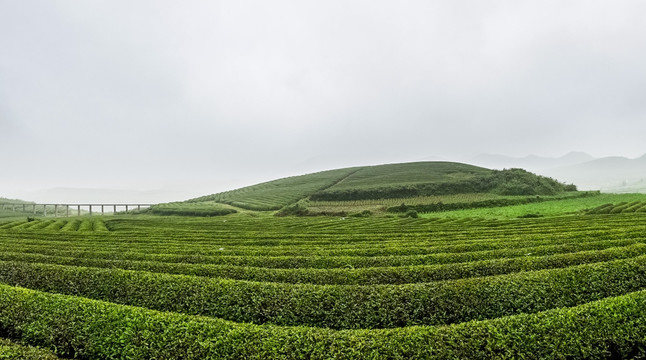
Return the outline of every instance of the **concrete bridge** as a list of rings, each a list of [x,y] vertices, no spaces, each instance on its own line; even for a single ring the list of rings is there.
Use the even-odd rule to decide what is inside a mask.
[[[70,211],[75,212],[77,216],[81,216],[81,211],[86,209],[89,211],[89,215],[98,214],[98,211],[94,212],[92,211],[100,209],[100,214],[105,215],[107,209],[113,209],[112,213],[116,213],[118,209],[125,209],[126,212],[132,209],[141,210],[139,209],[152,206],[154,204],[142,204],[138,203],[134,204],[114,204],[116,203],[108,204],[103,203],[95,204],[88,203],[78,204],[71,204],[41,203],[37,204],[33,203],[0,203],[2,210],[10,209],[14,212],[19,211],[26,212],[30,212],[35,215],[42,212],[43,216],[47,216],[48,208],[52,211],[54,216],[64,216],[70,216]]]

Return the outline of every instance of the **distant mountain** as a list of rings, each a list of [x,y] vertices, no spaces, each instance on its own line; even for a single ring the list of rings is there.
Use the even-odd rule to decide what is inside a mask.
[[[582,189],[597,189],[610,192],[621,192],[640,191],[644,191],[646,186],[640,186],[641,182],[646,180],[646,155],[635,159],[631,159],[624,157],[606,157],[578,164],[543,170],[541,173],[547,176],[554,177],[566,182],[572,182],[578,185]]]
[[[524,157],[513,157],[502,155],[482,154],[471,159],[466,162],[479,166],[497,169],[510,168],[521,168],[568,183],[573,183],[581,190],[600,190],[606,192],[646,192],[646,155],[633,159],[618,156],[595,158],[588,154],[581,152],[571,152],[563,156],[554,158],[531,155]]]
[[[522,157],[515,157],[493,154],[482,154],[468,160],[467,162],[479,166],[496,169],[511,168],[522,168],[529,171],[538,172],[547,169],[569,166],[595,160],[591,155],[581,152],[571,152],[563,156],[554,158],[550,157],[544,157],[533,155]]]

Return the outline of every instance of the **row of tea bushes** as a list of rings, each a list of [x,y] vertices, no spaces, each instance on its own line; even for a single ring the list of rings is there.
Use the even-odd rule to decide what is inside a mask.
[[[326,359],[334,358],[345,359],[517,359],[521,358],[570,359],[643,358],[646,354],[646,297],[646,293],[641,291],[569,308],[561,308],[534,314],[527,314],[439,327],[415,327],[387,330],[353,330],[337,331],[318,328],[262,326],[235,323],[214,319],[161,312],[67,296],[46,293],[0,285],[0,328],[9,335],[27,340],[31,343],[53,349],[60,356],[84,359]]]
[[[414,284],[358,286],[262,283],[112,269],[101,269],[30,263],[0,262],[0,282],[44,291],[61,293],[160,310],[215,317],[239,322],[270,323],[281,325],[301,325],[341,329],[364,328],[391,328],[415,325],[438,325],[493,318],[520,313],[531,313],[558,307],[573,306],[646,288],[646,255],[635,258],[575,266],[565,268],[514,273],[505,275]]]
[[[445,264],[390,267],[318,269],[313,268],[280,269],[222,265],[154,262],[150,261],[114,260],[95,258],[56,256],[10,252],[0,253],[0,260],[104,268],[113,268],[154,272],[159,273],[178,274],[263,282],[326,284],[338,285],[399,284],[416,283],[505,274],[516,272],[555,268],[634,257],[646,254],[646,244],[632,244],[624,246],[610,247],[613,243],[595,243],[597,249],[568,253],[536,256],[532,253],[526,253],[524,257],[516,257]]]
[[[587,241],[551,245],[533,246],[529,247],[453,253],[432,253],[423,255],[383,256],[338,256],[334,257],[314,256],[220,256],[193,254],[181,255],[127,251],[109,251],[99,248],[95,250],[87,249],[77,251],[57,248],[32,248],[28,246],[21,246],[21,253],[27,255],[31,254],[36,258],[43,255],[69,257],[83,259],[121,260],[184,264],[203,264],[283,269],[296,269],[303,268],[326,269],[384,267],[395,267],[446,264],[519,257],[525,257],[529,255],[538,256],[569,253],[588,250],[601,250],[613,247],[638,244],[638,240],[597,240],[592,238]],[[10,246],[0,253],[0,259],[10,259],[18,255],[10,253],[15,249]]]
[[[60,359],[54,353],[48,350],[24,345],[5,339],[0,338],[0,360],[55,360]]]

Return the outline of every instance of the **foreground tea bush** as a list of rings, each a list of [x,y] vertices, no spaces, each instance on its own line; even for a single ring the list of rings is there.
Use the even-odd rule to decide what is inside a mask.
[[[332,257],[320,256],[219,256],[195,254],[177,254],[149,253],[142,251],[108,251],[101,249],[85,249],[81,250],[52,248],[41,248],[35,249],[24,245],[22,252],[26,253],[24,257],[16,258],[16,254],[0,253],[0,259],[28,260],[28,255],[33,253],[34,257],[42,255],[73,257],[79,259],[94,259],[117,260],[148,261],[163,263],[188,264],[207,264],[227,266],[241,266],[261,268],[290,269],[307,268],[324,269],[386,267],[447,264],[506,258],[533,256],[538,256],[569,253],[588,250],[601,250],[617,246],[623,246],[637,244],[636,240],[623,240],[588,241],[529,247],[453,253],[435,253],[416,255],[390,256],[336,256]],[[8,249],[13,250],[13,246]]]
[[[397,285],[350,286],[261,283],[110,269],[85,268],[43,264],[0,262],[0,282],[46,291],[79,296],[160,310],[215,317],[240,322],[314,326],[338,329],[376,328],[391,328],[415,325],[438,325],[493,318],[521,313],[531,313],[559,307],[573,306],[646,288],[646,255],[630,259],[575,266],[559,269],[523,272],[506,275],[417,284]]]
[[[42,346],[55,349],[58,355],[83,359],[293,359],[456,359],[516,359],[520,358],[569,359],[635,358],[646,356],[646,308],[646,292],[637,292],[619,297],[606,299],[571,308],[563,308],[530,315],[521,315],[441,327],[416,327],[388,330],[351,330],[339,331],[300,327],[260,326],[234,323],[221,320],[167,313],[67,296],[51,294],[0,285],[0,329],[11,336]]]
[[[9,341],[9,340],[0,338],[0,360],[53,360],[60,359],[51,352],[47,350],[26,346]]]
[[[624,242],[589,243],[588,248],[598,244],[599,249],[553,255],[516,257],[447,264],[392,267],[319,269],[309,268],[282,269],[203,264],[170,263],[149,261],[109,260],[98,258],[90,258],[5,252],[0,254],[0,260],[107,268],[115,268],[163,273],[192,275],[264,282],[304,283],[328,285],[405,284],[505,274],[516,272],[555,268],[634,257],[646,254],[646,244],[632,244],[625,246],[604,248],[600,245],[608,246]]]

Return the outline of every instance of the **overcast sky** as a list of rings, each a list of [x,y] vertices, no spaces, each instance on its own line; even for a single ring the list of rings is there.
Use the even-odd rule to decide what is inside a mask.
[[[464,160],[482,153],[555,156],[581,150],[597,157],[613,155],[636,157],[646,154],[646,20],[646,2],[640,0],[434,1],[333,0],[247,1],[0,0],[0,196],[22,196],[28,191],[58,187],[134,189],[171,189],[211,193],[277,177],[344,166],[430,159]]]

